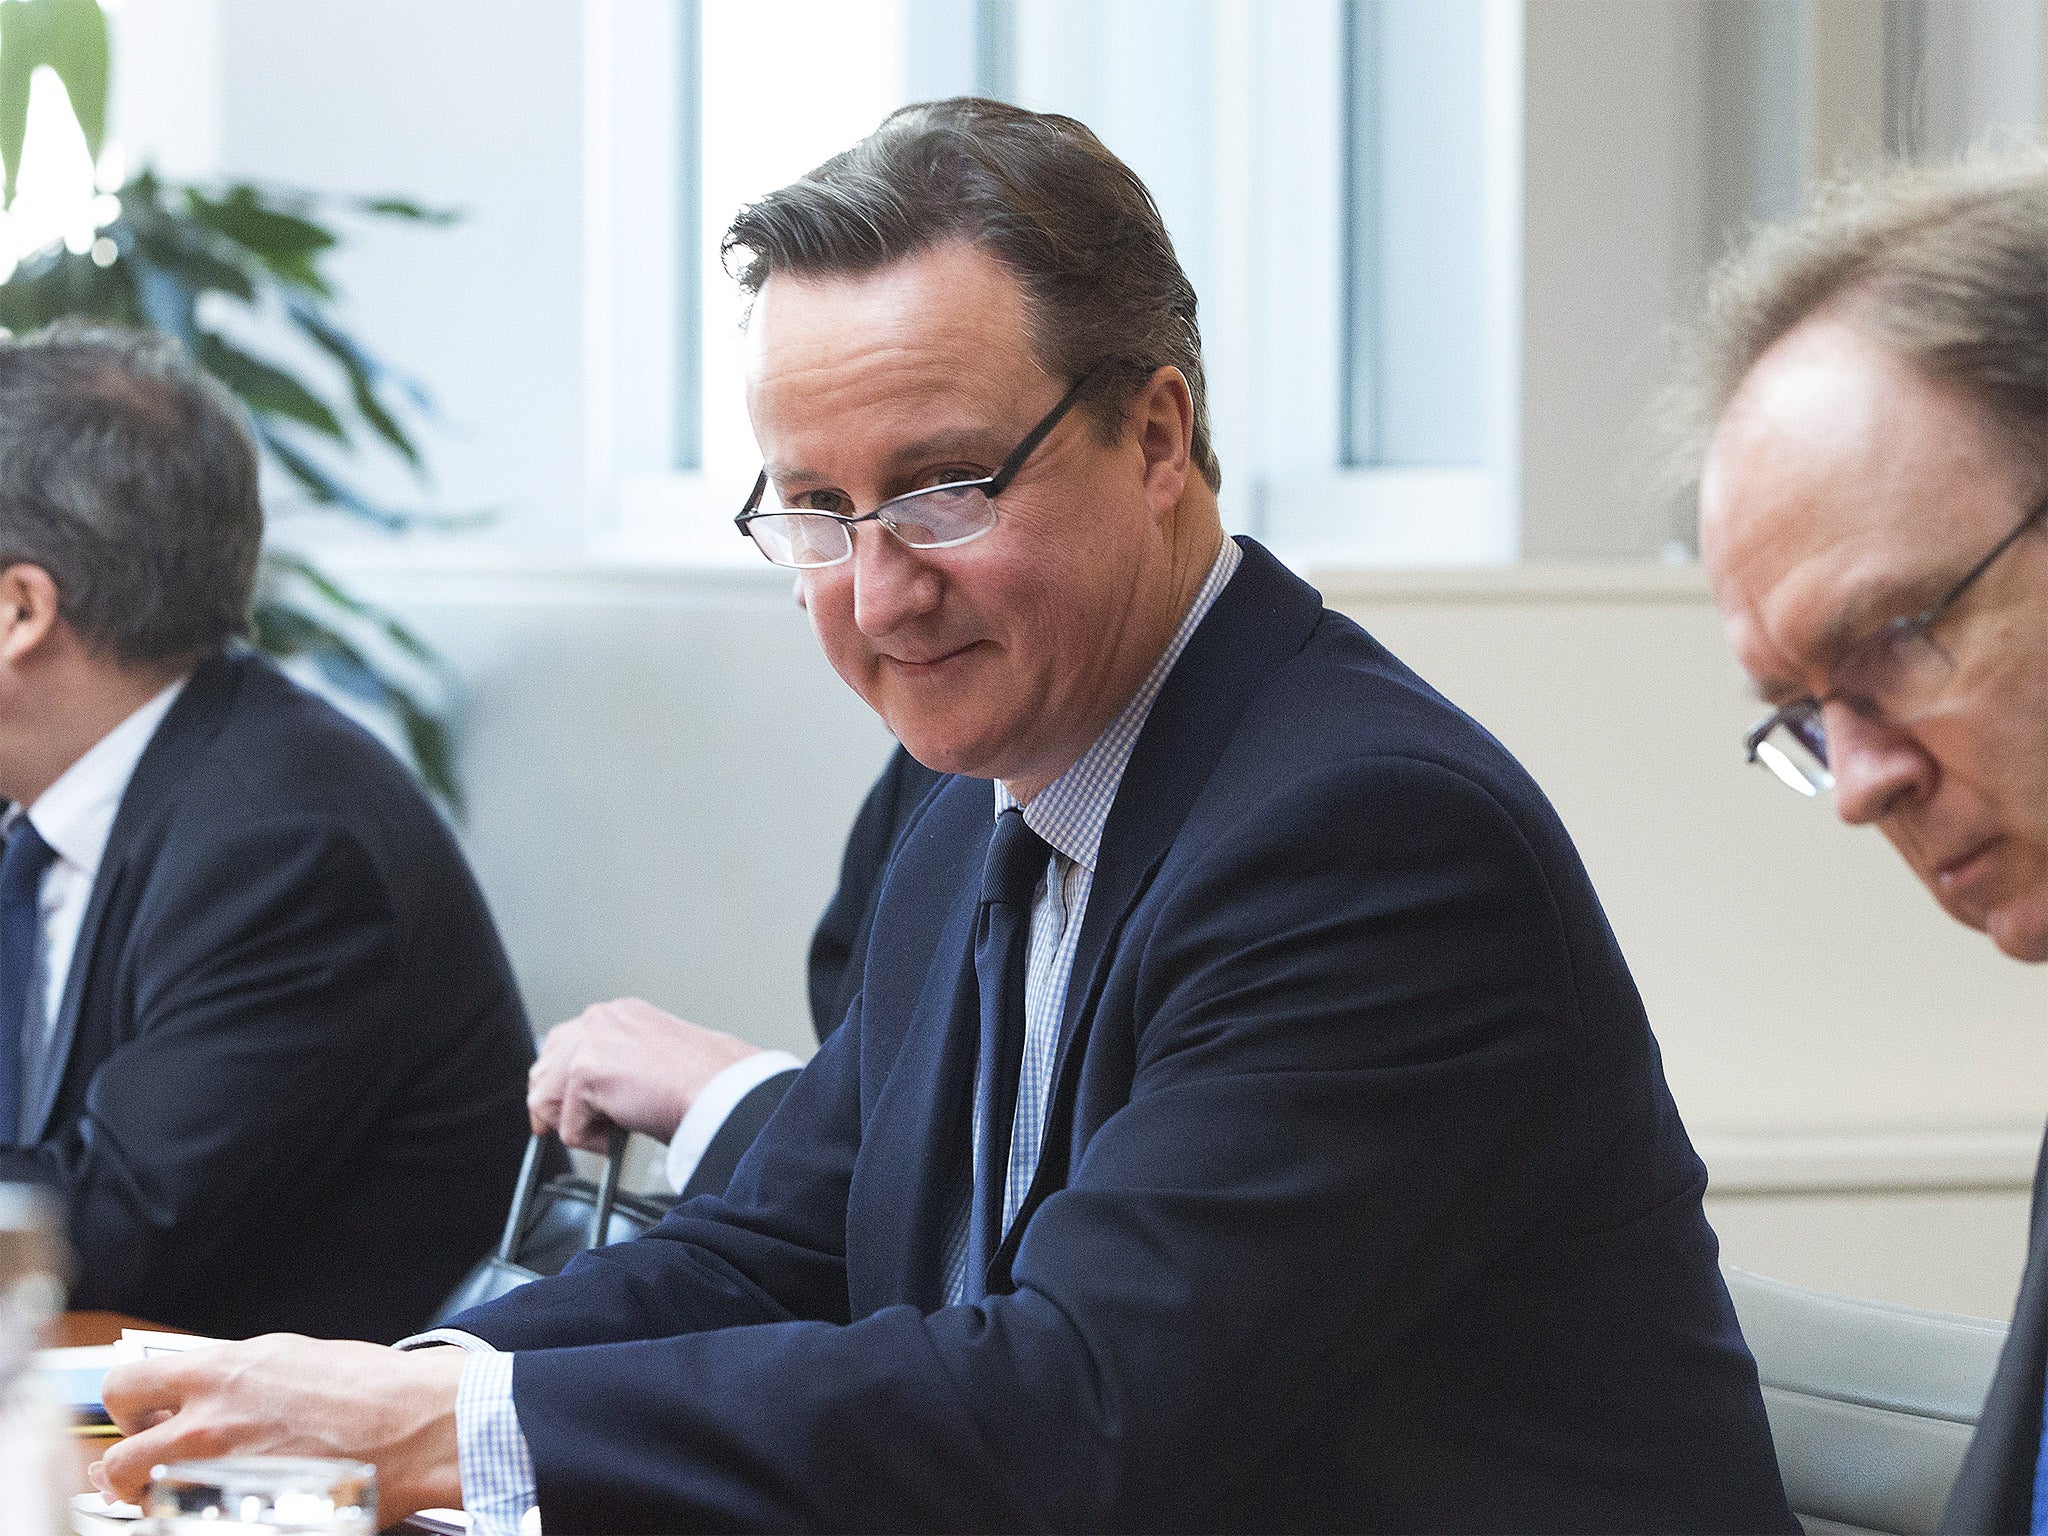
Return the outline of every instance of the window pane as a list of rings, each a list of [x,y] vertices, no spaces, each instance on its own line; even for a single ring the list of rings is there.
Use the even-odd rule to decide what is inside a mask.
[[[747,0],[701,6],[701,213],[702,465],[709,475],[731,480],[750,480],[759,461],[743,402],[742,302],[736,286],[722,274],[717,246],[739,206],[791,181],[870,132],[887,112],[905,103],[907,43],[904,0]]]
[[[1352,466],[1468,467],[1483,462],[1485,410],[1483,0],[1347,0],[1346,320],[1343,459]]]

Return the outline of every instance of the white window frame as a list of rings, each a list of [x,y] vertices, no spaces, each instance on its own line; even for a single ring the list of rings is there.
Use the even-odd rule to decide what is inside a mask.
[[[1343,228],[1343,0],[1214,0],[1161,13],[1172,24],[1200,27],[1215,77],[1186,150],[1210,177],[1212,270],[1200,293],[1213,432],[1224,469],[1223,513],[1230,528],[1259,536],[1297,565],[1368,567],[1505,565],[1520,557],[1521,0],[1485,0],[1484,228],[1488,349],[1483,462],[1471,468],[1348,468],[1342,465]],[[678,294],[674,238],[651,237],[643,145],[633,188],[620,173],[620,147],[674,110],[677,18],[689,8],[626,0],[590,0],[585,19],[585,541],[594,553],[638,563],[740,566],[759,559],[729,525],[750,484],[670,467],[653,446],[673,419]],[[1003,0],[911,0],[921,11],[908,75],[921,93],[971,89],[976,82],[976,41],[1061,14],[1086,26],[1086,10],[1012,7]],[[984,62],[999,79],[1008,60]]]
[[[1338,349],[1345,345],[1343,234],[1344,37],[1341,0],[1271,7],[1233,0],[1248,34],[1222,57],[1245,61],[1224,83],[1251,129],[1252,152],[1222,163],[1241,180],[1247,249],[1231,269],[1231,282],[1209,308],[1246,333],[1253,365],[1218,389],[1218,404],[1248,439],[1238,458],[1251,472],[1253,506],[1234,509],[1238,521],[1301,565],[1358,567],[1511,565],[1520,555],[1521,7],[1517,0],[1486,0],[1484,23],[1483,226],[1487,352],[1482,458],[1477,466],[1457,468],[1345,467],[1342,463],[1343,382]]]

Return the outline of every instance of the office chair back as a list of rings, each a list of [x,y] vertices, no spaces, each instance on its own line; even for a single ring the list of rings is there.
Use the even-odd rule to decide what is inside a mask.
[[[1820,1292],[1728,1268],[1723,1272],[1746,1338],[1755,1357],[1788,1497],[1810,1536],[1914,1536],[1934,1532],[1988,1391],[2006,1331],[1999,1323]]]

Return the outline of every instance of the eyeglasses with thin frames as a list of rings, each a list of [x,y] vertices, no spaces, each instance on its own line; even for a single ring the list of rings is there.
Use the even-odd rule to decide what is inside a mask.
[[[2042,499],[1935,603],[1918,614],[1892,619],[1850,649],[1831,667],[1827,694],[1795,700],[1772,711],[1744,738],[1748,760],[1770,770],[1784,784],[1805,796],[1814,796],[1833,786],[1823,714],[1826,704],[1840,702],[1892,725],[1911,725],[1932,710],[1956,672],[1956,660],[1929,633],[2002,554],[2048,515],[2048,497]]]
[[[853,554],[853,527],[874,521],[907,546],[921,550],[949,549],[978,539],[996,527],[995,499],[1007,489],[1030,457],[1107,367],[1106,362],[1087,370],[1025,436],[991,476],[928,487],[890,499],[868,513],[855,516],[803,508],[762,508],[771,488],[764,467],[735,522],[773,564],[798,569],[817,569],[843,563]]]

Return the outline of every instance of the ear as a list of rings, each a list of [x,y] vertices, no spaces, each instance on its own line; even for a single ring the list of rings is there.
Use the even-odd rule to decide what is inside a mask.
[[[40,567],[23,562],[0,569],[0,663],[18,665],[37,650],[46,646],[60,620],[58,590],[53,579]]]
[[[1194,414],[1188,382],[1178,369],[1169,365],[1158,368],[1129,403],[1126,419],[1134,430],[1144,458],[1147,500],[1156,515],[1165,516],[1178,506],[1185,492],[1190,468]]]

